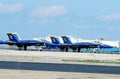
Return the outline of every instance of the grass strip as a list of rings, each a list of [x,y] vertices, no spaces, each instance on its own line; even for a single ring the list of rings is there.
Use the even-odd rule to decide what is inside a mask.
[[[64,60],[64,59],[61,61],[68,62],[79,62],[92,63],[100,63],[113,64],[120,64],[120,61],[115,61],[103,60]]]

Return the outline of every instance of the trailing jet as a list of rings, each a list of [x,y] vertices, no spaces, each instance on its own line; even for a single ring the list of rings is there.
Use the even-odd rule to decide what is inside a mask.
[[[70,49],[71,44],[69,44],[61,43],[58,37],[51,36],[50,38],[53,44],[56,44],[61,51],[65,51],[68,52],[69,47]]]
[[[45,44],[46,48],[49,49],[61,49],[59,50],[64,51],[68,52],[69,44],[64,44],[60,42],[59,38],[54,36],[50,36],[50,37],[46,39],[46,38],[42,40],[46,43]]]
[[[12,45],[16,45],[19,49],[20,51],[23,46],[25,51],[26,49],[27,51],[27,47],[30,46],[42,46],[46,43],[36,40],[21,40],[18,35],[19,34],[15,33],[7,32],[8,38],[9,36],[9,41],[6,42],[7,44]]]

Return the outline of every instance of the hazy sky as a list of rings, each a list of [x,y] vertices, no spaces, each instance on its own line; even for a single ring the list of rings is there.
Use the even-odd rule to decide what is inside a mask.
[[[31,39],[34,37],[44,37],[49,35],[53,35],[58,36],[63,34],[68,35],[70,35],[74,37],[86,39],[98,39],[101,37],[102,37],[107,40],[120,40],[120,34],[119,36],[120,28],[120,0],[0,0],[0,39],[2,40],[6,40],[7,38],[6,32],[18,32],[19,35],[24,39]]]

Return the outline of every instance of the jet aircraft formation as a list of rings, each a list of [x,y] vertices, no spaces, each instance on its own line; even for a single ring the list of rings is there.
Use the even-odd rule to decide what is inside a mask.
[[[46,48],[53,49],[57,48],[61,50],[62,51],[66,51],[67,53],[69,49],[71,49],[75,52],[80,52],[82,48],[87,48],[85,49],[90,48],[114,48],[111,46],[106,44],[100,43],[86,42],[79,42],[73,43],[70,38],[70,37],[64,35],[62,36],[61,37],[63,41],[63,43],[61,43],[59,38],[54,36],[51,36],[50,38],[52,42],[46,40],[42,41],[38,40],[24,40],[20,39],[20,38],[17,33],[7,32],[7,35],[9,39],[9,41],[1,41],[0,39],[0,44],[6,44],[12,46],[13,46],[13,45],[18,47],[18,48],[20,51],[23,47],[25,51],[26,49],[27,51],[27,47],[29,46],[33,46],[44,47],[44,49]]]

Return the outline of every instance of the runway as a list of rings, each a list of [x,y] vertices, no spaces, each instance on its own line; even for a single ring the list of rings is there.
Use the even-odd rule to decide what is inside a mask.
[[[43,71],[49,71],[64,72],[69,72],[84,73],[91,73],[106,74],[116,74],[120,75],[120,67],[118,66],[105,66],[91,65],[76,64],[57,64],[53,63],[55,64],[51,63],[37,63],[23,62],[16,62],[0,61],[0,69],[7,69],[22,70],[28,70]]]
[[[120,59],[120,55],[118,54],[101,54],[87,53],[83,53],[61,52],[57,52],[39,51],[23,51],[11,50],[7,50],[1,49],[0,52],[0,78],[3,79],[119,79],[120,77],[120,65],[112,64],[97,64],[84,63],[64,62],[61,60],[66,59],[66,60],[69,59],[86,59],[103,60],[108,60],[119,61]]]

